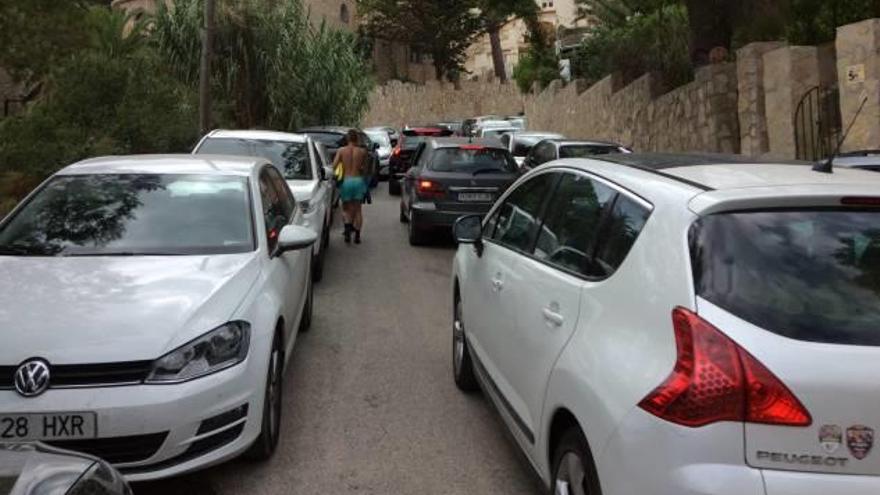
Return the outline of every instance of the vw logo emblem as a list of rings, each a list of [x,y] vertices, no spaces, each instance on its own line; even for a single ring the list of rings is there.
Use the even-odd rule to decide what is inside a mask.
[[[21,395],[25,397],[32,397],[40,395],[48,388],[50,379],[50,372],[48,363],[40,359],[33,359],[26,361],[17,368],[14,377],[15,390]]]

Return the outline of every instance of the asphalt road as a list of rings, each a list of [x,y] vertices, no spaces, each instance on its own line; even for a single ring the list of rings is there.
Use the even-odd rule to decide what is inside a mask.
[[[137,495],[287,494],[343,493],[421,495],[538,494],[542,491],[488,401],[480,395],[465,396],[456,389],[451,376],[451,309],[450,272],[454,249],[448,239],[438,239],[434,247],[413,248],[408,245],[405,227],[398,222],[397,198],[389,197],[384,182],[375,193],[374,205],[365,207],[364,245],[347,247],[342,241],[340,218],[335,225],[323,281],[317,287],[312,331],[299,337],[286,379],[282,437],[276,456],[266,464],[235,461],[181,478],[133,487]]]

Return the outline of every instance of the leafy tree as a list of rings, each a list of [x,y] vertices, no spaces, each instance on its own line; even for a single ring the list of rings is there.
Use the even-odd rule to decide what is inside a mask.
[[[358,42],[353,35],[324,27],[313,28],[300,0],[284,0],[272,3],[261,0],[227,0],[219,3],[212,80],[215,95],[224,95],[226,100],[217,105],[221,118],[243,128],[262,127],[289,129],[312,124],[351,124],[357,122],[367,106],[369,93],[373,83]],[[194,88],[198,83],[199,73],[201,5],[199,0],[178,0],[172,9],[160,7],[154,22],[154,36],[163,54],[175,68],[182,81]]]
[[[466,51],[481,28],[481,21],[473,0],[358,0],[358,9],[365,23],[365,33],[374,37],[401,41],[420,51],[432,55],[436,78],[440,80],[452,77],[462,69]]]
[[[475,7],[479,12],[479,18],[482,30],[488,34],[490,42],[495,75],[501,82],[506,82],[507,76],[500,35],[501,28],[512,18],[524,18],[535,31],[530,34],[534,38],[540,29],[537,20],[539,12],[537,4],[534,0],[476,0]]]
[[[105,4],[109,6],[109,0],[0,0],[0,66],[10,72],[19,81],[36,81],[48,73],[55,62],[69,56],[89,44],[89,38],[87,20],[89,8],[96,5]]]
[[[84,22],[96,27],[84,48],[57,62],[46,75],[45,89],[39,100],[23,113],[0,121],[0,174],[13,173],[26,182],[49,175],[60,167],[81,159],[95,155],[188,151],[196,139],[196,93],[176,79],[137,27],[129,34],[124,34],[126,19],[123,14],[100,6],[89,10]]]
[[[785,10],[786,19],[785,36],[788,41],[794,44],[814,45],[834,41],[837,27],[870,18],[880,17],[880,0],[788,0],[788,4]]]

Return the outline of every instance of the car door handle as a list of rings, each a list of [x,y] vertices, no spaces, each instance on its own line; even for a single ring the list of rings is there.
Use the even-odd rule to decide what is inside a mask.
[[[502,280],[498,279],[493,279],[491,283],[493,291],[498,292],[502,290],[504,286],[504,284]]]
[[[542,310],[544,319],[551,324],[557,327],[563,326],[565,320],[562,314],[558,313],[558,308],[547,307]]]

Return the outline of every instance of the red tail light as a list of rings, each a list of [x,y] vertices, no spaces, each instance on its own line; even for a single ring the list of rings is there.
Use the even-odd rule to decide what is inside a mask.
[[[792,426],[808,426],[813,422],[810,414],[789,389],[761,363],[719,330],[689,310],[678,307],[672,313],[678,356],[674,369],[668,379],[639,404],[641,408],[667,421],[690,427],[698,427],[721,421],[731,421]]]
[[[396,146],[392,152],[392,155],[396,157],[400,155],[401,153],[401,148],[398,146],[397,148]]]
[[[417,192],[420,197],[425,198],[440,198],[445,196],[445,190],[441,184],[428,180],[418,180],[417,185]]]

